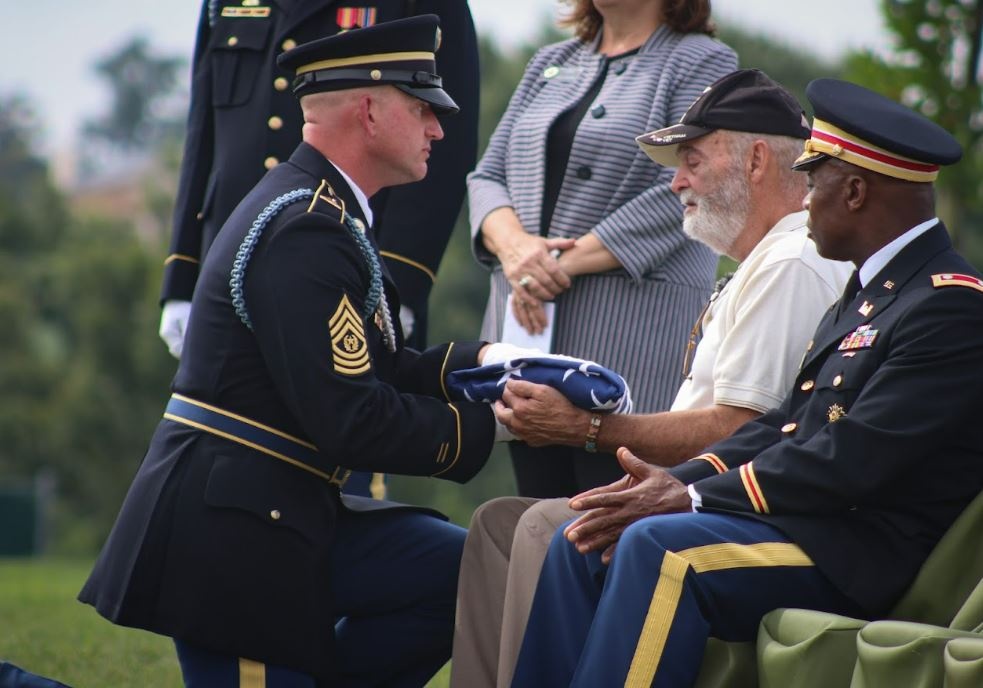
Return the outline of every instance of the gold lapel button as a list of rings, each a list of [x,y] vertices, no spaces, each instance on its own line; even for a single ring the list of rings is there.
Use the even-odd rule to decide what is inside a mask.
[[[832,385],[835,387],[839,387],[842,384],[843,380],[843,376],[841,375],[836,375],[832,381]]]
[[[815,386],[815,382],[813,380],[809,380],[802,383],[800,387],[801,391],[807,392],[812,390]]]
[[[228,46],[233,47],[238,44],[239,40],[236,36],[230,36],[227,40],[227,44]]]
[[[275,509],[270,511],[270,516],[272,520],[279,520],[281,517],[281,512]]]
[[[268,120],[268,127],[272,130],[278,130],[282,128],[283,124],[283,120],[278,116],[273,115]]]
[[[287,89],[289,85],[288,80],[284,77],[277,77],[273,83],[274,88],[278,91],[283,91]]]
[[[284,40],[281,46],[284,51],[292,50],[297,44],[295,40],[287,38],[289,39]]]
[[[781,428],[781,432],[786,434],[791,433],[795,431],[797,427],[797,423],[793,422],[785,425]]]
[[[269,170],[276,166],[280,162],[277,158],[273,156],[268,156],[264,161],[264,167]]]

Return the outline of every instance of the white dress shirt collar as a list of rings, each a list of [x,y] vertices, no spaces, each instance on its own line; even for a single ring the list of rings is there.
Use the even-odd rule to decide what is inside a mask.
[[[343,177],[355,196],[361,209],[366,222],[370,228],[373,224],[373,214],[369,203],[368,198],[365,194],[357,185],[348,174],[337,165],[329,160],[332,165]]]
[[[865,287],[902,249],[934,226],[939,223],[939,219],[935,217],[915,226],[896,238],[869,257],[859,269],[859,275],[861,287]]]

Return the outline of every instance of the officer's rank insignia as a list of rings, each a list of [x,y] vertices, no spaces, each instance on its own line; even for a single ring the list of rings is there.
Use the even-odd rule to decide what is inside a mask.
[[[829,407],[828,412],[828,421],[833,424],[847,414],[844,408],[838,404],[834,404]]]
[[[843,339],[838,348],[839,351],[850,351],[872,347],[879,333],[877,329],[871,329],[871,325],[867,324],[859,327]]]
[[[228,18],[265,18],[270,16],[271,8],[268,6],[259,6],[258,0],[244,0],[241,6],[226,6],[222,8],[221,16]]]
[[[871,303],[865,300],[862,305],[858,308],[858,312],[862,314],[864,317],[868,317],[874,309],[874,305]]]
[[[341,7],[337,9],[336,22],[339,27],[344,30],[349,30],[355,28],[366,28],[376,23],[377,11],[376,7]]]
[[[983,292],[983,280],[970,275],[945,273],[932,275],[932,283],[935,288],[954,286],[959,286],[968,287]]]
[[[368,371],[371,366],[364,329],[362,321],[346,295],[344,295],[329,322],[334,369],[339,374],[350,376],[356,376]]]
[[[892,280],[886,280],[883,285],[885,289],[891,290],[894,288],[895,284]]]

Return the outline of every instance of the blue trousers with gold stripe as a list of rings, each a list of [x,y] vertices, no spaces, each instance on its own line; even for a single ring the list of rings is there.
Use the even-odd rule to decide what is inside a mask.
[[[761,616],[777,607],[805,607],[858,616],[860,610],[821,575],[804,552],[773,527],[756,520],[722,514],[688,513],[651,516],[630,526],[623,533],[609,567],[602,566],[599,554],[582,555],[558,532],[552,543],[540,578],[514,677],[513,688],[561,686],[615,686],[683,688],[695,682],[708,636],[734,641],[754,639]]]
[[[420,688],[450,658],[458,573],[466,530],[426,514],[399,510],[386,510],[362,513],[340,510],[331,568],[324,577],[332,582],[333,606],[339,618],[335,626],[336,677],[331,683],[317,683],[313,677],[290,669],[223,654],[175,640],[186,688],[301,688],[386,686],[392,688]]]

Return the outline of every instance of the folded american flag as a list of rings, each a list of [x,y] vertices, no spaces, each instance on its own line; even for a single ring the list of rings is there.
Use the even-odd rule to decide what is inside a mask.
[[[529,350],[532,355],[516,357],[470,369],[454,371],[447,375],[448,392],[453,400],[493,402],[501,398],[507,381],[512,378],[551,386],[561,392],[573,405],[587,410],[628,414],[631,410],[632,404],[629,387],[621,376],[595,362],[554,354],[547,354]]]

